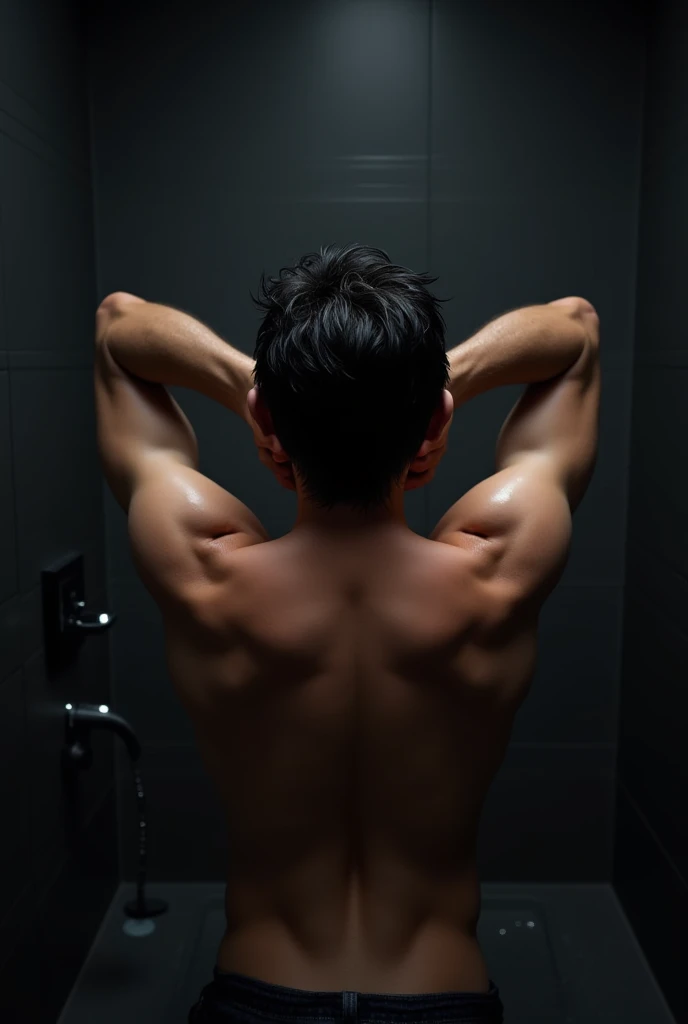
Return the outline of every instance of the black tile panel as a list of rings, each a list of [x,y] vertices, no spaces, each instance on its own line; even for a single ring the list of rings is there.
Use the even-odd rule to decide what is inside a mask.
[[[513,738],[518,741],[557,743],[616,743],[617,729],[618,679],[621,642],[621,587],[577,587],[560,585],[550,597],[540,617],[538,662],[531,690],[517,716]]]
[[[643,26],[632,5],[543,3],[538,0],[467,2],[436,0],[433,6],[432,118],[434,194],[471,200],[521,198],[534,215],[538,199],[565,198],[578,208],[576,201],[605,194],[620,199],[632,211],[640,156],[640,121],[643,79]],[[529,245],[528,235],[512,235],[512,252]],[[561,259],[566,246],[559,245],[541,254],[544,265],[556,251]],[[598,229],[591,251],[599,245],[604,233]]]
[[[642,529],[640,519],[636,518],[635,527],[627,545],[626,580],[626,592],[645,600],[664,621],[668,629],[684,634],[688,633],[688,578],[676,567],[675,560],[667,561],[668,545],[659,549],[656,532]]]
[[[479,869],[485,881],[604,881],[611,875],[615,745],[574,745],[512,744],[489,794],[482,818],[479,847]]]
[[[4,278],[5,336],[2,347],[12,352],[36,350],[79,353],[87,356],[93,345],[96,300],[93,249],[93,224],[90,192],[84,184],[69,177],[62,167],[51,164],[23,146],[17,146],[0,133],[0,195],[7,197],[2,206],[2,270]]]
[[[0,920],[8,912],[21,889],[29,883],[31,878],[28,854],[28,760],[26,748],[26,720],[22,671],[18,670],[0,684],[0,749],[2,760],[2,769],[0,773],[0,806],[2,810],[3,830],[3,840],[0,844]]]
[[[12,423],[14,451],[20,585],[24,594],[40,584],[40,571],[70,552],[91,552],[103,572],[103,513],[101,473],[97,454],[92,372],[85,370],[12,370]],[[89,583],[105,586],[103,579]],[[87,573],[91,571],[89,558],[86,565]]]
[[[688,481],[681,469],[683,439],[688,436],[688,403],[684,400],[688,389],[688,367],[645,365],[636,374],[633,395],[633,425],[631,439],[628,536],[631,543],[650,548],[656,557],[688,579]]]
[[[5,601],[15,594],[18,585],[17,570],[17,561],[15,549],[15,511],[13,485],[13,463],[11,443],[10,396],[9,387],[9,373],[3,370],[0,374],[0,602]],[[4,240],[0,234],[0,246]]]
[[[617,798],[614,882],[618,896],[650,965],[678,1022],[688,1021],[688,988],[685,983],[685,922],[688,917],[688,882],[677,871],[642,813],[623,788],[619,787]]]
[[[0,604],[0,681],[21,666],[22,659],[21,607],[19,597],[15,597]]]
[[[85,65],[78,6],[68,3],[46,3],[41,0],[25,0],[21,3],[5,2],[0,7],[0,106],[23,126],[64,159],[79,167],[88,164]]]
[[[622,696],[620,717],[618,770],[620,780],[662,842],[684,876],[688,879],[688,817],[686,813],[686,723],[688,717],[688,623],[682,632],[670,625],[649,597],[629,588],[627,595],[625,619],[625,645],[622,674]]]

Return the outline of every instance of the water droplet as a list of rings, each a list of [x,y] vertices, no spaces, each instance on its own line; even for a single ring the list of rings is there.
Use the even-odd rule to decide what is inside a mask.
[[[499,935],[505,935],[506,933],[506,929],[504,928],[499,929]]]
[[[532,928],[536,927],[534,921],[528,921],[527,923],[527,927]]]

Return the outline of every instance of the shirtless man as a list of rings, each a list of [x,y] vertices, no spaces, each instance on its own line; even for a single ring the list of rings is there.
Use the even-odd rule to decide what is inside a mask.
[[[133,555],[144,583],[163,611],[169,674],[193,722],[203,758],[223,801],[230,836],[225,931],[214,975],[189,1019],[197,1022],[285,1020],[502,1021],[502,1007],[475,936],[480,904],[475,851],[480,809],[505,752],[513,720],[534,672],[538,614],[564,569],[571,533],[571,514],[586,489],[595,462],[600,382],[597,312],[578,296],[510,311],[446,354],[442,318],[422,276],[392,265],[381,250],[353,246],[320,250],[289,275],[272,280],[254,361],[185,313],[120,292],[109,295],[97,309],[95,377],[99,447],[108,484],[127,514]],[[261,459],[299,499],[293,531],[273,541],[248,507],[199,472],[194,430],[164,385],[193,387],[240,415],[252,429]],[[529,385],[502,427],[497,447],[497,472],[456,501],[427,538],[413,532],[404,521],[404,492],[429,482],[444,451],[454,407],[493,387],[517,383]],[[413,385],[425,403],[424,421],[397,480],[385,479],[387,502],[364,508],[353,504],[380,489],[375,438],[342,428],[345,405],[366,424],[404,408],[391,425],[411,444],[411,411],[340,371],[334,378],[322,369],[327,353],[351,369],[351,339],[356,335],[374,369],[371,338],[393,355],[384,377]],[[297,363],[296,345],[311,358],[299,363],[305,404],[322,403],[316,428],[292,435],[289,455],[278,438],[268,402]],[[418,362],[401,364],[415,339]],[[345,495],[350,504],[322,505],[332,495]],[[341,387],[349,398],[333,412]]]

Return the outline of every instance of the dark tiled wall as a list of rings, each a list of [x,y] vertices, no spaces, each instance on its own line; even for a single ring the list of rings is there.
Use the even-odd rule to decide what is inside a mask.
[[[604,398],[598,472],[577,517],[571,565],[543,617],[541,659],[532,694],[518,720],[512,746],[486,808],[481,857],[485,878],[605,880],[611,872],[614,774],[623,571],[643,62],[642,24],[632,4],[617,2],[538,3],[521,0],[380,0],[294,3],[169,5],[163,21],[151,5],[103,5],[91,21],[91,79],[101,294],[121,288],[191,311],[247,352],[252,352],[258,318],[249,298],[263,268],[271,273],[327,241],[361,241],[384,247],[395,261],[438,274],[437,293],[455,298],[445,308],[452,345],[508,307],[579,293],[593,300],[602,317]],[[112,600],[122,619],[114,635],[114,683],[117,707],[136,724],[146,748],[144,766],[151,799],[151,868],[156,878],[217,878],[224,870],[226,841],[217,803],[202,773],[192,736],[165,674],[159,614],[133,572],[123,514],[108,495],[106,515]],[[254,508],[274,537],[291,529],[295,503],[258,464],[247,428],[201,396],[178,393],[199,435],[203,470]],[[425,533],[466,488],[491,471],[497,431],[517,393],[512,389],[477,400],[456,415],[450,449],[431,488],[408,495],[409,523]],[[131,803],[123,799],[123,857],[127,876],[134,872],[135,841]]]
[[[634,372],[624,632],[619,741],[617,812],[614,876],[619,896],[678,1020],[688,1020],[688,989],[685,983],[685,922],[688,918],[688,767],[686,724],[688,720],[688,495],[685,468],[688,427],[688,336],[685,326],[685,275],[688,257],[688,6],[673,0],[654,7],[648,42],[648,67],[637,286],[637,334]]]
[[[517,720],[510,751],[488,799],[482,823],[481,865],[484,877],[497,880],[603,880],[611,873],[613,787],[623,576],[627,453],[630,401],[634,283],[643,73],[643,24],[633,4],[437,0],[432,6],[431,139],[429,227],[431,265],[443,294],[456,296],[446,308],[451,343],[465,337],[496,313],[517,306],[579,293],[594,303],[601,317],[603,394],[598,465],[591,486],[575,517],[573,546],[567,571],[541,617],[539,662],[533,688]],[[461,493],[492,471],[495,434],[519,391],[506,388],[481,397],[458,411],[453,424],[453,444],[427,494],[427,524],[430,528]]]
[[[0,5],[0,746],[0,1020],[52,1024],[70,988],[110,898],[118,874],[112,745],[101,737],[94,743],[95,765],[70,788],[63,783],[60,760],[65,700],[109,700],[108,642],[90,640],[77,662],[57,678],[47,675],[43,656],[40,571],[73,549],[85,554],[89,599],[105,603],[106,593],[102,490],[96,448],[92,385],[92,350],[95,279],[83,43],[71,5],[31,0],[4,0]]]

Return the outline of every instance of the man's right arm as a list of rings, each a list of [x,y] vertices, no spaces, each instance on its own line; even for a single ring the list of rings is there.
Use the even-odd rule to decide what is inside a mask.
[[[497,447],[497,472],[464,495],[440,520],[431,538],[481,550],[486,571],[500,576],[521,591],[544,594],[552,588],[564,565],[570,537],[572,511],[583,496],[593,470],[596,452],[600,381],[598,352],[599,322],[594,308],[585,299],[570,297],[542,306],[528,307],[505,314],[450,352],[450,388],[457,406],[494,387],[517,383],[529,385],[503,424]]]

